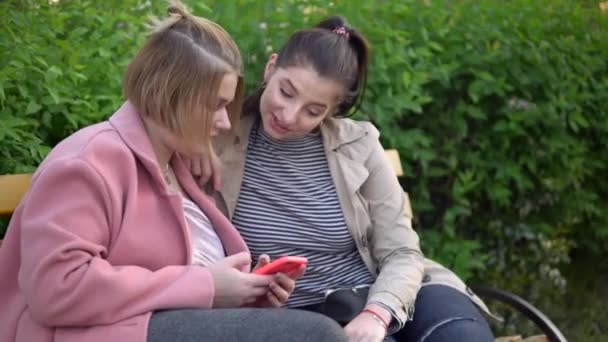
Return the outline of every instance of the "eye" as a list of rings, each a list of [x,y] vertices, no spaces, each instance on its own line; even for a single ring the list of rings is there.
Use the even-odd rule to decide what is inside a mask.
[[[280,91],[283,96],[287,98],[292,98],[293,96],[287,92],[282,88],[280,88]]]
[[[218,104],[216,110],[220,110],[228,106],[229,102],[225,101],[226,100],[221,100]]]
[[[317,117],[322,115],[322,112],[317,111],[309,109],[307,111],[310,116]]]

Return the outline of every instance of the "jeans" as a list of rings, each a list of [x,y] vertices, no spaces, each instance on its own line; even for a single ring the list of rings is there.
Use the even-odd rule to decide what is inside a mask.
[[[332,320],[318,313],[299,310],[238,308],[236,309],[211,309],[207,310],[193,309],[168,310],[155,312],[152,316],[149,324],[147,342],[186,342],[215,341],[254,342],[258,341],[271,342],[287,341],[302,342],[334,342],[347,341],[342,327]]]
[[[386,339],[386,341],[405,342],[442,342],[446,341],[481,342],[493,342],[494,338],[487,322],[477,307],[462,293],[450,287],[441,285],[427,285],[420,290],[416,299],[413,320],[406,323],[405,327]]]
[[[401,330],[385,338],[385,342],[494,342],[493,335],[487,322],[473,302],[464,294],[450,287],[442,285],[429,285],[421,288],[417,295],[413,320],[407,322]],[[316,311],[320,309],[320,305],[312,305],[300,308],[304,310]]]

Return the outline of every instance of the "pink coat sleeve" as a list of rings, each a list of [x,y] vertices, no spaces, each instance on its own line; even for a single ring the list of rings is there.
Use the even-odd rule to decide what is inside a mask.
[[[213,278],[204,267],[178,265],[165,267],[156,271],[136,266],[113,266],[105,258],[111,234],[112,216],[120,207],[112,202],[107,185],[102,177],[92,166],[81,160],[57,160],[46,165],[34,181],[27,196],[21,219],[22,241],[22,265],[19,276],[19,281],[32,315],[39,323],[49,326],[66,326],[110,324],[129,317],[159,309],[178,308],[209,308],[212,304],[214,293]]]

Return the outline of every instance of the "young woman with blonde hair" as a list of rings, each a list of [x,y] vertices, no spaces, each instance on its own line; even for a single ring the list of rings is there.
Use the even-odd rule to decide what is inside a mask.
[[[181,341],[333,341],[346,339],[339,326],[321,315],[303,311],[285,312],[273,309],[285,303],[294,287],[294,280],[303,274],[303,267],[291,279],[284,275],[256,275],[250,273],[251,261],[248,249],[240,235],[195,183],[181,158],[210,152],[210,138],[230,129],[240,110],[241,58],[237,46],[223,29],[212,21],[192,16],[177,2],[169,6],[169,17],[158,23],[127,70],[124,81],[125,103],[106,121],[82,129],[64,140],[53,149],[34,174],[30,189],[14,213],[0,252],[0,341],[30,342]]]

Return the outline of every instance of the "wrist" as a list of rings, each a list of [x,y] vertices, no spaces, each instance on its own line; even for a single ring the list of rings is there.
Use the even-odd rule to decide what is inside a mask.
[[[370,303],[365,306],[364,310],[367,309],[372,311],[373,312],[377,315],[385,322],[387,326],[390,326],[393,317],[390,311],[389,311],[384,307],[380,305],[374,303]]]
[[[361,311],[361,313],[367,315],[377,322],[384,330],[385,332],[385,335],[388,330],[388,328],[389,322],[383,318],[382,317],[379,313],[376,312],[372,309],[366,308]]]

